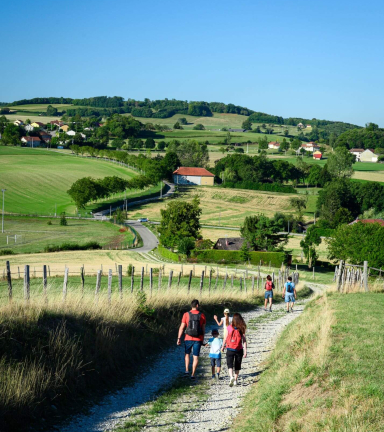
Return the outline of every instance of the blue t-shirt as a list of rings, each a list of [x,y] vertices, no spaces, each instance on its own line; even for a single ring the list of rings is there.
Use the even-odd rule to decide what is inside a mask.
[[[209,339],[208,342],[210,346],[210,350],[209,357],[212,358],[221,358],[221,348],[223,344],[223,340],[217,337],[215,338],[213,337]]]
[[[293,295],[294,295],[295,284],[292,282],[286,282],[285,285],[286,292],[285,294],[286,296]],[[291,286],[291,291],[288,290],[290,284]]]

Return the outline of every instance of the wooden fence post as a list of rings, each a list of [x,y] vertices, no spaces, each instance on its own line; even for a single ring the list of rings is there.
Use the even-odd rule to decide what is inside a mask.
[[[369,291],[368,286],[368,261],[364,261],[364,288],[365,292],[367,292]]]
[[[47,266],[45,265],[43,265],[43,293],[46,304],[48,300],[47,295]]]
[[[188,284],[188,294],[189,294],[191,286],[192,276],[192,270],[190,270],[190,272]]]
[[[150,271],[149,277],[150,279],[150,295],[152,298],[153,282],[153,270],[151,266]]]
[[[30,269],[29,265],[25,265],[24,278],[24,299],[29,302],[30,298]]]
[[[180,270],[178,277],[177,287],[179,288],[180,283],[182,274],[182,273]]]
[[[234,276],[232,273],[231,278],[231,290],[233,290],[234,286]]]
[[[255,280],[255,276],[253,275],[252,275],[252,296],[254,293]]]
[[[97,272],[96,284],[95,293],[95,299],[97,302],[99,294],[101,285],[101,276],[102,272],[103,271],[99,270]]]
[[[67,293],[68,275],[69,270],[66,266],[64,275],[63,290],[63,301],[67,300],[66,299]]]
[[[142,267],[141,276],[140,286],[140,290],[143,291],[144,277],[144,269],[145,271],[144,267]]]
[[[12,299],[12,283],[10,266],[10,262],[8,261],[6,261],[6,274],[8,285],[8,290],[9,300],[11,303]]]
[[[49,264],[48,266],[48,273],[49,277],[51,277],[50,268]]]
[[[84,264],[81,268],[81,275],[82,291],[82,296],[84,295],[85,279],[85,273]]]
[[[223,292],[225,290],[227,281],[227,273],[226,273],[224,278],[223,285]]]
[[[245,293],[247,293],[247,287],[245,273],[244,275],[244,285]]]
[[[315,280],[315,266],[313,266],[313,280]]]
[[[193,264],[193,276],[197,275],[195,273],[195,264]]]
[[[210,295],[211,290],[212,274],[212,269],[211,267],[209,274],[209,297]]]
[[[20,268],[18,265],[18,277],[20,280],[21,275],[20,277]]]
[[[131,293],[133,293],[134,283],[134,274],[135,268],[136,267],[132,266],[131,275]]]
[[[217,272],[216,277],[214,290],[215,289],[216,291],[218,284],[219,273]]]
[[[173,270],[170,270],[168,284],[168,290],[171,289],[173,274]]]
[[[242,278],[240,275],[239,283],[240,287],[240,291],[242,291]]]
[[[204,271],[202,271],[200,283],[200,297],[202,294],[203,287],[204,281]]]
[[[159,269],[158,280],[158,290],[160,290],[161,286],[162,275],[162,271],[160,267]]]
[[[342,275],[344,271],[344,261],[342,260],[340,260],[338,273],[337,278],[337,290],[340,291],[342,278]]]
[[[109,269],[108,278],[108,303],[111,304],[112,290],[112,269]]]
[[[123,296],[123,280],[122,269],[122,265],[118,265],[118,282],[120,297],[121,300]]]

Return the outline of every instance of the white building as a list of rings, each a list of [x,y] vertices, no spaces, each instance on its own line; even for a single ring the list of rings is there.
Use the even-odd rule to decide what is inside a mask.
[[[317,151],[321,148],[314,142],[310,142],[308,143],[303,143],[301,146],[304,150],[312,152]]]
[[[364,149],[353,148],[348,151],[356,157],[356,161],[360,161],[360,157],[361,155],[364,151]]]
[[[173,172],[173,180],[175,184],[190,185],[203,185],[214,186],[214,174],[210,173],[210,172],[203,168],[181,167]]]
[[[368,149],[364,151],[363,151],[360,156],[360,161],[363,162],[376,162],[378,161],[378,157],[372,150]]]
[[[280,149],[280,143],[278,142],[269,142],[268,147],[270,149]]]

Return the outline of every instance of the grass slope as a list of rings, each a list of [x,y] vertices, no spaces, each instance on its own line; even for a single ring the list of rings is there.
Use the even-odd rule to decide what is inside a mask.
[[[92,160],[85,158],[70,156],[48,150],[11,147],[0,147],[0,185],[7,190],[5,196],[5,211],[13,213],[54,215],[56,203],[58,215],[63,211],[72,216],[75,212],[75,206],[67,193],[72,183],[82,177],[89,176],[96,178],[102,178],[106,176],[117,176],[127,179],[132,178],[136,173],[125,168],[108,162]],[[86,211],[88,212],[93,208],[91,207]]]
[[[376,293],[342,294],[326,295],[310,304],[299,318],[289,325],[279,339],[277,346],[259,381],[245,398],[245,408],[236,421],[233,430],[241,432],[288,431],[294,432],[305,431],[311,432],[336,431],[378,432],[384,430],[384,346],[382,342],[384,327],[382,312],[384,305],[384,295]]]

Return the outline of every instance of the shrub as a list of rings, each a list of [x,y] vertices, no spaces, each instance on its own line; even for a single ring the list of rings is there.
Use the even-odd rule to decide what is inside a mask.
[[[61,215],[60,222],[60,226],[67,226],[68,224],[65,214],[65,213],[64,211]]]
[[[64,243],[60,245],[49,245],[44,248],[44,252],[49,252],[47,253],[54,252],[66,251],[87,250],[93,250],[102,249],[102,246],[98,243],[94,241],[90,241],[82,245],[75,243]]]
[[[158,245],[157,249],[160,255],[164,257],[173,261],[178,262],[181,260],[181,255],[177,254],[162,246]]]
[[[217,250],[211,249],[213,250],[203,250],[199,251],[195,250],[192,255],[198,263],[201,262],[213,263],[228,264],[236,264],[244,262],[240,251],[233,251]],[[257,265],[261,264],[266,265],[270,263],[274,267],[280,267],[282,263],[287,264],[291,263],[291,255],[284,252],[249,252],[250,257],[249,259],[251,264]]]
[[[290,185],[285,185],[278,183],[258,183],[250,181],[235,182],[225,181],[221,186],[225,188],[235,188],[253,190],[267,191],[272,192],[293,193],[297,193],[294,187]]]
[[[48,221],[47,224],[48,225],[52,225],[52,221]]]
[[[0,250],[0,256],[10,255],[14,255],[15,254],[14,251],[13,251],[10,249],[2,249],[4,250]]]

